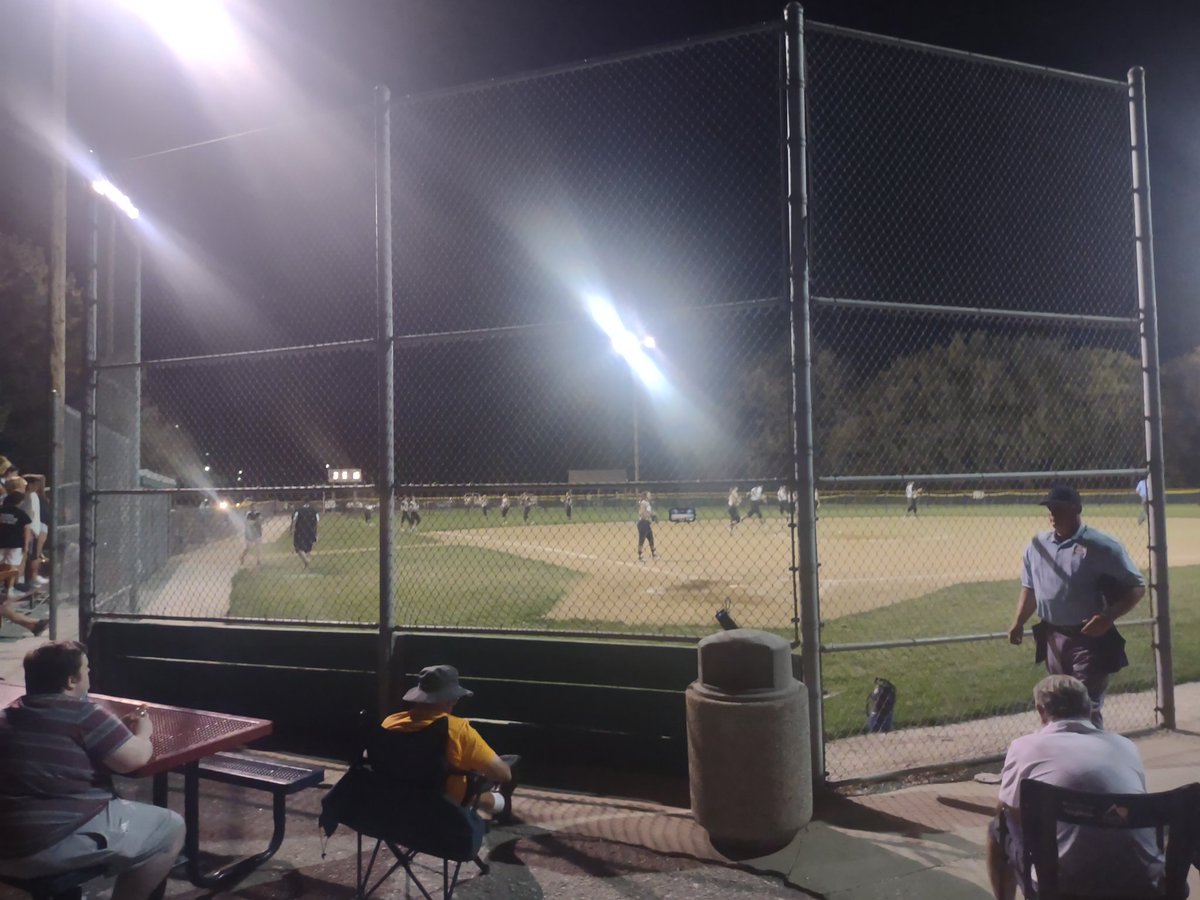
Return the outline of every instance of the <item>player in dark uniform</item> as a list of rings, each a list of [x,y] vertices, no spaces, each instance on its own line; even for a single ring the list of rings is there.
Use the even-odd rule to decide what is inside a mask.
[[[481,495],[479,503],[484,517],[488,519],[489,515],[490,499],[488,495],[484,494]]]
[[[532,497],[527,491],[521,495],[522,516],[524,524],[528,524],[532,503]]]
[[[572,520],[573,512],[573,494],[569,489],[563,497],[563,503],[566,516],[569,523]]]
[[[301,559],[305,569],[309,568],[313,548],[318,539],[319,513],[311,507],[310,502],[306,497],[301,507],[293,513],[291,525],[294,550]]]
[[[419,527],[421,520],[419,509],[419,504],[415,496],[411,496],[408,501],[409,509],[410,530],[415,531]]]

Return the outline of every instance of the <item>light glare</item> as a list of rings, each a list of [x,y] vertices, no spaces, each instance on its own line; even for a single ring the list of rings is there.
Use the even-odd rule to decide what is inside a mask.
[[[615,352],[622,356],[636,375],[647,387],[657,389],[665,386],[665,378],[654,361],[647,356],[645,350],[653,346],[640,339],[624,326],[616,310],[608,300],[593,294],[583,297],[589,313],[595,322],[609,337]]]
[[[222,0],[122,0],[123,5],[149,25],[172,51],[186,60],[206,59],[217,62],[230,55],[237,46],[237,33]]]
[[[131,219],[136,221],[140,216],[140,212],[127,195],[122,192],[106,178],[98,178],[92,182],[92,188],[98,194],[106,198]]]

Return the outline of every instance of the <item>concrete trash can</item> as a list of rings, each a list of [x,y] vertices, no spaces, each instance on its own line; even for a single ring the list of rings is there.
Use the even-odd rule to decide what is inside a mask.
[[[691,805],[696,821],[707,831],[715,848],[733,859],[764,855],[784,847],[812,817],[812,790],[807,693],[793,676],[790,644],[780,636],[758,630],[740,629],[718,632],[699,643],[699,677],[686,691],[689,770]]]

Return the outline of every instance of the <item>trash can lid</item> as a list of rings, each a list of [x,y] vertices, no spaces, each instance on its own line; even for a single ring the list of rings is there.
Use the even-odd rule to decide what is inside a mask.
[[[773,691],[787,688],[794,682],[790,644],[779,635],[764,631],[740,628],[715,633],[701,640],[698,646],[698,680],[706,687],[726,693]]]

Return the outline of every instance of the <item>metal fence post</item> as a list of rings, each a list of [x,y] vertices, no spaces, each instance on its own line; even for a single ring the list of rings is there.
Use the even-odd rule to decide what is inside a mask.
[[[99,198],[93,197],[90,202],[90,234],[88,244],[88,270],[84,317],[84,356],[85,386],[81,426],[80,512],[79,640],[87,642],[94,613],[95,595],[95,548],[97,399],[98,381],[97,356],[99,236]]]
[[[375,140],[377,343],[379,435],[377,463],[379,499],[379,584],[378,703],[380,718],[388,712],[390,688],[391,656],[395,618],[395,551],[393,529],[395,482],[394,390],[394,327],[393,323],[391,153],[390,93],[386,86],[376,86],[375,91]]]
[[[791,325],[791,351],[793,378],[794,462],[796,544],[799,582],[802,669],[809,700],[811,756],[814,787],[824,784],[825,776],[820,647],[818,570],[814,497],[811,324],[809,298],[809,264],[804,32],[803,9],[794,1],[785,7],[786,94],[788,173],[789,296]]]
[[[1146,455],[1148,464],[1150,513],[1149,519],[1150,585],[1154,602],[1154,644],[1161,722],[1167,728],[1175,728],[1175,712],[1170,613],[1162,425],[1157,316],[1146,117],[1144,69],[1135,67],[1128,71],[1133,204],[1139,303]]]
[[[141,243],[136,233],[131,235],[133,259],[132,263],[131,332],[131,361],[134,365],[133,373],[133,414],[131,424],[131,447],[134,458],[134,489],[140,489],[141,445],[142,356],[141,347],[142,287],[142,262]],[[134,540],[133,546],[134,568],[132,583],[130,587],[130,611],[135,614],[139,612],[139,593],[144,574],[143,519],[148,506],[136,492],[133,496],[135,505],[133,510]]]

